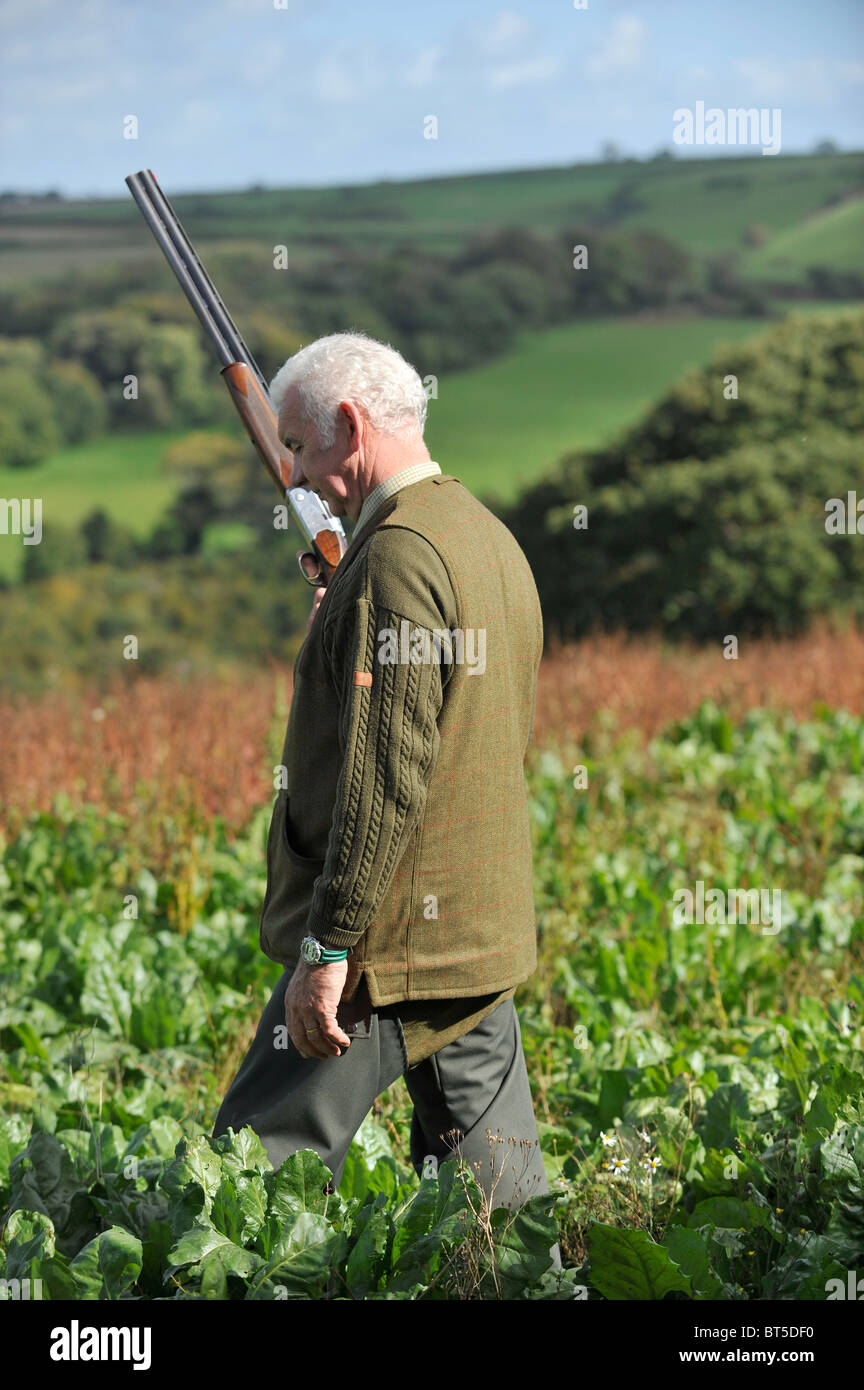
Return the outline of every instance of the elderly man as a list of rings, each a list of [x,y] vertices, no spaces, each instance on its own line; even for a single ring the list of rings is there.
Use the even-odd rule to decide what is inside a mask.
[[[531,735],[543,630],[537,591],[527,561],[508,529],[454,477],[442,474],[423,442],[427,400],[418,373],[395,350],[358,333],[339,333],[315,341],[287,361],[270,385],[281,436],[294,457],[292,482],[316,490],[335,514],[355,522],[351,542],[328,589],[320,591],[294,669],[293,695],[283,754],[285,785],[276,798],[267,844],[267,885],[260,926],[261,950],[285,968],[217,1118],[214,1134],[251,1124],[275,1165],[300,1148],[316,1149],[338,1183],[352,1138],[379,1094],[402,1075],[413,1103],[410,1154],[418,1174],[429,1155],[442,1162],[459,1152],[472,1165],[492,1207],[515,1204],[547,1189],[513,994],[537,966],[531,842],[523,765]]]

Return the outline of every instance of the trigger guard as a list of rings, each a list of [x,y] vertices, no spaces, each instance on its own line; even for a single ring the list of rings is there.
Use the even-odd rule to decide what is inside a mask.
[[[314,576],[310,576],[304,567],[303,562],[304,557],[309,556],[314,559],[318,559],[312,551],[298,553],[297,560],[298,566],[303,577],[310,586],[314,588],[320,587],[326,583],[321,573],[320,561],[318,567]]]

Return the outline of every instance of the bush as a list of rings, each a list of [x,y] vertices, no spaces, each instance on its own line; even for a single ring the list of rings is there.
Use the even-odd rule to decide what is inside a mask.
[[[54,576],[61,576],[86,564],[86,543],[81,534],[71,529],[52,525],[50,519],[44,525],[43,536],[40,545],[24,547],[21,574],[23,583],[33,584]],[[31,622],[34,615],[31,607]]]
[[[0,368],[0,457],[6,465],[16,468],[25,468],[39,463],[58,448],[61,438],[54,412],[54,402],[38,378],[38,373],[25,365]]]
[[[505,518],[531,563],[549,629],[572,639],[599,627],[637,631],[660,628],[673,637],[717,640],[728,632],[786,635],[803,630],[815,615],[842,608],[864,619],[864,550],[859,537],[826,533],[826,501],[864,488],[860,441],[864,363],[864,313],[793,321],[718,356],[711,368],[689,373],[623,442],[603,452],[566,459],[552,478],[527,492]],[[739,376],[739,399],[726,401],[721,387],[725,373]],[[573,506],[588,506],[588,529],[573,530]]]
[[[172,323],[154,323],[123,308],[77,313],[59,322],[50,342],[56,358],[79,361],[104,389],[112,423],[152,428],[165,428],[182,423],[203,421],[208,419],[212,397],[204,381],[205,361],[197,330]],[[137,377],[137,398],[126,398],[123,382],[131,376]]]
[[[107,563],[123,568],[136,564],[140,557],[141,547],[132,533],[120,526],[101,508],[97,508],[84,519],[79,529],[85,548],[85,561],[90,564]]]
[[[645,466],[691,457],[706,459],[749,442],[769,442],[792,432],[804,433],[819,421],[829,420],[842,430],[852,432],[864,429],[864,311],[854,310],[842,314],[794,316],[741,343],[718,348],[708,366],[689,371],[622,441],[591,456],[593,480],[607,482],[635,474]],[[737,378],[738,399],[725,399],[724,382],[729,375]]]
[[[45,386],[52,399],[59,432],[67,443],[76,443],[104,432],[107,426],[108,411],[104,394],[96,378],[79,362],[51,360],[47,365],[44,376]]]

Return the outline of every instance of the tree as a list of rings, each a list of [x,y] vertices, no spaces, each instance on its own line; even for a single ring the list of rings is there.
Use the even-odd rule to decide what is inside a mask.
[[[201,483],[184,489],[172,505],[165,519],[157,525],[146,547],[147,554],[156,560],[178,555],[193,555],[200,551],[204,532],[208,524],[218,517],[218,509],[209,488]]]
[[[261,472],[261,466],[240,430],[233,436],[215,432],[197,431],[191,432],[169,446],[162,455],[162,466],[185,488],[206,486],[218,510],[233,514],[241,505],[250,485],[250,475]]]
[[[121,527],[100,507],[88,514],[79,528],[84,545],[88,563],[109,563],[121,569],[133,564],[139,559],[140,548],[131,532]]]
[[[566,458],[549,480],[531,487],[503,518],[531,563],[549,629],[566,638],[580,637],[594,628],[659,629],[671,636],[707,640],[722,632],[790,634],[804,629],[814,615],[839,607],[864,617],[864,551],[857,531],[826,532],[826,499],[845,499],[860,476],[860,436],[864,423],[860,384],[864,370],[864,310],[845,314],[791,318],[748,341],[719,349],[709,367],[688,371],[657,406],[621,440],[603,450]],[[590,526],[577,534],[573,527],[573,501],[587,505]],[[737,397],[727,396],[723,385],[734,375],[742,385]]]
[[[208,418],[212,397],[204,383],[204,358],[196,328],[172,323],[154,323],[124,308],[75,313],[60,321],[52,335],[51,344],[55,357],[79,361],[104,388],[112,422],[122,425],[168,427],[179,423],[200,422]]]
[[[79,362],[51,360],[46,366],[44,376],[45,388],[52,399],[59,432],[67,443],[75,443],[102,433],[107,425],[108,411],[104,394],[96,378]]]
[[[17,468],[29,467],[40,462],[57,449],[61,440],[54,411],[54,403],[32,371],[23,366],[12,366],[0,370],[0,457],[6,465]]]

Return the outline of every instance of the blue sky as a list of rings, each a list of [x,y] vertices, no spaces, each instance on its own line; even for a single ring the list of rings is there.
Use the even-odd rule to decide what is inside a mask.
[[[783,152],[808,151],[819,138],[832,138],[844,149],[864,149],[864,0],[587,0],[587,9],[575,10],[572,0],[538,0],[516,5],[496,0],[401,0],[76,0],[2,0],[0,27],[0,188],[123,196],[126,173],[151,166],[171,192],[266,185],[327,184],[595,160],[607,140],[638,157],[672,145],[673,111],[686,105],[780,107]],[[123,139],[123,118],[138,119],[138,140]],[[439,138],[424,139],[424,119],[435,115]],[[735,151],[692,148],[699,155]]]

